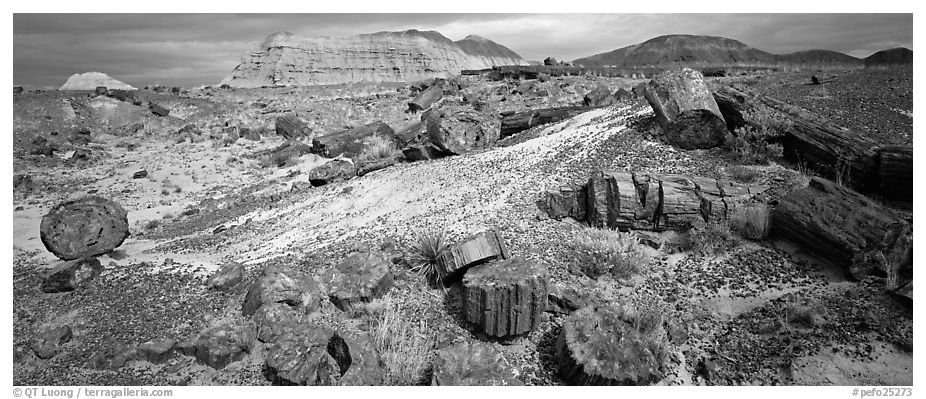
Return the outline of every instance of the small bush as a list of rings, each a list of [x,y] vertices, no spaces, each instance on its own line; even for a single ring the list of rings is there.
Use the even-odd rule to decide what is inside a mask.
[[[625,278],[640,271],[649,264],[650,260],[643,250],[642,246],[632,234],[609,230],[602,230],[591,228],[587,228],[577,232],[570,246],[574,257],[580,271],[590,277],[595,278],[608,274],[616,278]]]
[[[150,220],[145,224],[146,229],[151,230],[155,229],[160,226],[160,220]]]
[[[741,183],[752,183],[756,181],[760,175],[757,171],[748,167],[741,165],[736,165],[726,168],[732,180]]]
[[[426,317],[413,320],[405,313],[398,302],[387,296],[376,302],[382,302],[383,307],[375,312],[369,323],[369,331],[375,348],[380,355],[385,373],[385,385],[420,385],[430,364],[431,350],[435,347],[436,341],[433,330]]]
[[[373,135],[365,140],[363,147],[358,157],[360,161],[371,162],[386,159],[395,158],[398,154],[399,151],[394,141],[377,135]]]
[[[767,237],[770,229],[769,216],[769,211],[767,206],[763,204],[749,205],[736,210],[730,218],[730,226],[743,237],[755,241],[761,241]]]
[[[621,313],[619,318],[633,326],[643,339],[647,347],[653,354],[660,365],[666,364],[668,357],[670,344],[668,334],[665,328],[665,316],[669,311],[657,301],[657,299],[652,301],[643,301],[635,305],[625,305],[620,307]]]
[[[770,158],[777,158],[783,156],[783,147],[775,142],[787,132],[792,126],[790,121],[775,111],[765,109],[748,112],[744,117],[747,122],[746,126],[737,128],[733,134],[728,134],[725,140],[726,147],[732,151],[736,159],[747,164],[767,164]]]
[[[419,275],[424,277],[427,281],[433,284],[440,284],[444,275],[444,271],[439,269],[438,258],[443,251],[449,246],[448,238],[444,230],[420,230],[415,232],[415,238],[411,245],[411,255],[409,261],[412,266],[412,271]]]
[[[715,221],[708,223],[700,222],[694,224],[692,228],[685,232],[680,232],[677,237],[673,242],[668,243],[670,249],[676,252],[693,251],[699,251],[708,254],[718,254],[723,253],[737,245],[738,241],[731,231],[728,223]]]

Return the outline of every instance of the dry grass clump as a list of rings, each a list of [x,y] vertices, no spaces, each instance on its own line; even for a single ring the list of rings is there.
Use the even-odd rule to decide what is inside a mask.
[[[673,252],[699,251],[708,254],[716,255],[727,251],[735,247],[739,242],[727,222],[717,221],[713,221],[708,223],[700,222],[695,224],[687,231],[679,233],[673,241],[667,243],[668,248]]]
[[[768,236],[770,228],[769,210],[765,204],[757,204],[753,205],[748,205],[737,209],[731,216],[729,221],[731,228],[745,238],[754,241],[760,241],[764,239]]]
[[[612,230],[602,230],[591,228],[584,228],[576,233],[572,242],[568,243],[576,263],[581,272],[592,278],[597,278],[608,273],[615,278],[626,278],[642,270],[649,264],[651,259],[647,256],[637,238],[631,234]]]
[[[726,169],[733,181],[741,183],[752,183],[756,181],[761,174],[757,171],[744,165],[734,165]]]
[[[639,301],[632,305],[624,305],[620,307],[621,312],[620,319],[632,325],[646,344],[647,348],[652,352],[660,365],[666,364],[670,349],[669,337],[665,327],[665,316],[669,311],[656,300],[650,301]]]
[[[449,247],[449,240],[445,230],[430,229],[426,230],[416,230],[414,233],[415,237],[410,246],[410,256],[409,261],[412,267],[412,271],[418,275],[424,277],[429,283],[436,284],[440,284],[443,277],[444,271],[440,269],[438,258],[443,251]]]
[[[358,157],[359,160],[365,162],[372,162],[384,159],[390,159],[394,158],[398,155],[399,151],[394,141],[378,135],[374,135],[365,139],[363,147]]]
[[[736,160],[749,164],[767,164],[770,158],[780,158],[784,152],[782,146],[776,143],[792,126],[791,122],[779,113],[768,109],[750,111],[744,117],[747,122],[746,126],[737,128],[733,134],[728,134],[725,145],[732,150]]]
[[[407,314],[397,300],[388,295],[380,300],[369,305],[379,302],[375,310],[370,310],[373,314],[369,321],[369,331],[375,348],[381,356],[384,368],[386,385],[420,385],[425,379],[425,374],[431,363],[431,352],[437,343],[433,330],[426,318],[414,319]]]

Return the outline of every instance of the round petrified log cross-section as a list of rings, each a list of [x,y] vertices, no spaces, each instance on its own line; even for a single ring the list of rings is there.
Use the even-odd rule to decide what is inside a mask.
[[[560,375],[565,382],[572,385],[646,385],[657,381],[662,377],[659,362],[649,348],[643,338],[631,324],[619,318],[621,311],[610,306],[584,307],[575,312],[565,320],[562,330],[556,344],[556,352]]]
[[[499,337],[518,335],[531,331],[539,324],[542,313],[546,310],[548,293],[548,272],[544,266],[518,257],[513,257],[502,261],[475,266],[466,272],[463,279],[465,298],[465,317],[468,322],[476,324],[489,335]]]
[[[46,248],[61,259],[70,260],[94,256],[106,253],[121,245],[129,235],[127,213],[120,205],[110,200],[95,195],[61,203],[54,207],[41,221],[40,232],[41,239]]]

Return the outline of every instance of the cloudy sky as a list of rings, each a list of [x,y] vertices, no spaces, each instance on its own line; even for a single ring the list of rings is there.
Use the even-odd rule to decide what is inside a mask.
[[[530,60],[541,60],[549,55],[561,60],[571,60],[634,44],[659,35],[679,33],[730,37],[762,50],[778,53],[820,48],[841,51],[857,57],[865,57],[878,50],[902,46],[913,49],[913,14],[146,14],[20,14],[13,14],[14,83],[19,85],[58,87],[72,74],[97,70],[137,87],[155,84],[191,86],[217,83],[234,68],[245,51],[273,32],[286,31],[305,36],[339,36],[406,29],[435,30],[456,41],[472,33],[484,36],[506,46]]]

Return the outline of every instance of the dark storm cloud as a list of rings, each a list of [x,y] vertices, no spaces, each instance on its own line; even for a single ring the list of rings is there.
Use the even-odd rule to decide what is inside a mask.
[[[841,51],[861,58],[882,49],[900,46],[912,47],[912,14],[496,14],[97,14],[14,14],[14,82],[20,84],[58,87],[72,74],[98,70],[138,87],[154,83],[191,86],[218,82],[234,68],[242,54],[269,34],[279,31],[288,31],[305,36],[342,36],[387,30],[434,29],[455,41],[474,33],[501,43],[529,59],[538,60],[548,56],[568,60],[611,50],[664,34],[681,33],[731,37],[765,51],[780,53],[819,48]]]

